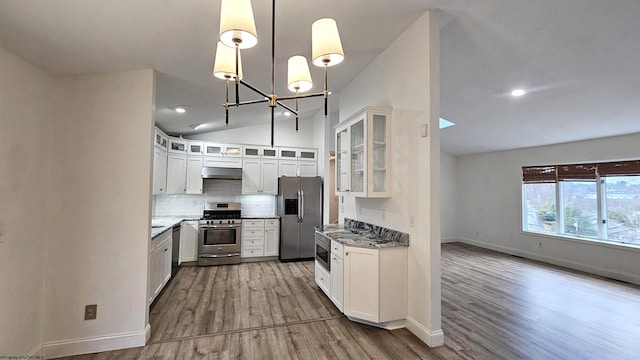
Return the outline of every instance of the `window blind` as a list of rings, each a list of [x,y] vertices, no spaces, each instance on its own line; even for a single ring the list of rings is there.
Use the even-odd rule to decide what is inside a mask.
[[[593,163],[589,164],[581,164],[559,165],[557,167],[557,173],[558,181],[569,181],[576,180],[581,181],[596,180],[596,170],[599,164]]]
[[[551,166],[532,166],[522,167],[522,179],[523,183],[555,183],[557,180],[557,170],[555,165]]]
[[[600,176],[636,176],[640,175],[640,160],[635,160],[633,161],[625,161],[602,163],[598,164],[598,172]]]

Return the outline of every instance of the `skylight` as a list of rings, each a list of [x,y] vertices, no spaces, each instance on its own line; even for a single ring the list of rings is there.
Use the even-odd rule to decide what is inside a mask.
[[[439,118],[439,128],[442,129],[455,125],[456,124],[443,118]]]

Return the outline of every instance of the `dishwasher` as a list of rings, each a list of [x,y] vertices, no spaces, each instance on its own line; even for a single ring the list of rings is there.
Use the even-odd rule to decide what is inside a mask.
[[[171,273],[171,279],[175,276],[178,271],[179,262],[180,256],[180,236],[181,224],[179,223],[172,228],[172,250]]]

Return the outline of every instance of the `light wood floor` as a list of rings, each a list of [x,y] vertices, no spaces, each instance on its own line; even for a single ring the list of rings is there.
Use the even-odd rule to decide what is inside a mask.
[[[145,347],[71,357],[76,360],[131,359],[637,359],[640,352],[640,288],[462,244],[444,244],[442,254],[442,303],[445,346],[430,349],[405,329],[387,331],[351,322],[341,315],[314,283],[313,262],[280,263],[276,261],[217,267],[183,267],[152,308],[150,318],[152,329],[151,339]]]

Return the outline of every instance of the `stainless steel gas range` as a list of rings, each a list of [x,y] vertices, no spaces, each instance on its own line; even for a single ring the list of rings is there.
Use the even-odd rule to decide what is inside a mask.
[[[241,245],[241,228],[242,224],[241,215],[241,204],[230,202],[228,203],[206,203],[203,216],[199,221],[198,265],[203,266],[233,264],[240,263]]]

